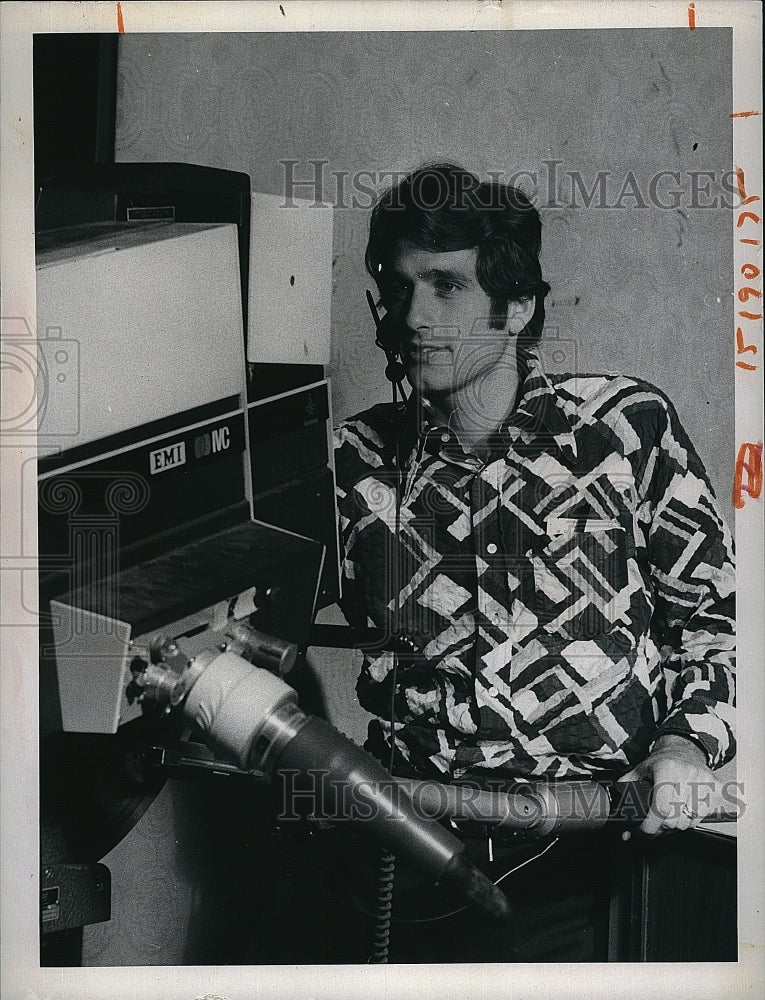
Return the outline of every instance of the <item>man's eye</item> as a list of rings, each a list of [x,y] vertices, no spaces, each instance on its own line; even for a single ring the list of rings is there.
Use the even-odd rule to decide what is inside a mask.
[[[438,294],[447,296],[458,290],[460,286],[456,283],[451,281],[445,280],[438,280],[435,284],[435,289]]]

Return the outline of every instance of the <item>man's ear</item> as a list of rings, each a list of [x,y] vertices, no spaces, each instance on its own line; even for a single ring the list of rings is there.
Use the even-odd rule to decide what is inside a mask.
[[[520,334],[528,324],[534,313],[536,301],[536,296],[518,300],[508,302],[507,322],[507,328],[509,332],[515,335]]]

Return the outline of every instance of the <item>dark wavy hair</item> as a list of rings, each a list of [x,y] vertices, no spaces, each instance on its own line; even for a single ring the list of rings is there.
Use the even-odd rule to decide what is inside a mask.
[[[441,163],[419,167],[382,194],[372,211],[365,260],[367,270],[377,285],[383,306],[388,298],[386,279],[394,262],[397,241],[406,240],[418,248],[435,252],[477,248],[476,278],[491,302],[491,326],[499,330],[506,324],[508,302],[536,297],[535,312],[522,334],[523,343],[530,346],[541,336],[545,316],[544,299],[551,288],[542,276],[539,260],[541,245],[541,221],[538,211],[519,189],[495,180],[481,182],[477,176],[457,165]]]

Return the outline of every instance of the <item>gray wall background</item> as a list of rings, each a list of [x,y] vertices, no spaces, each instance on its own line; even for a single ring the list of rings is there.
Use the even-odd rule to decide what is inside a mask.
[[[123,35],[119,44],[117,160],[192,162],[248,172],[256,191],[283,193],[283,159],[297,160],[296,177],[310,177],[309,159],[327,161],[325,198],[336,201],[333,172],[404,170],[433,159],[453,159],[480,173],[540,172],[544,272],[553,289],[548,302],[546,361],[551,370],[619,371],[648,379],[669,393],[697,446],[728,516],[734,454],[732,211],[694,206],[692,171],[710,171],[717,178],[732,168],[731,34],[728,29],[611,30],[530,32]],[[115,878],[115,918],[86,930],[85,962],[93,965],[205,962],[205,925],[220,931],[221,905],[209,872],[195,852],[195,817],[204,807],[192,789],[168,785],[147,815],[106,860]],[[363,295],[368,283],[363,264],[368,210],[336,207],[331,374],[336,419],[390,396]],[[544,160],[559,160],[559,203],[566,204],[571,192],[566,172],[579,172],[590,190],[599,171],[610,171],[609,203],[616,201],[630,170],[646,200],[651,180],[660,170],[680,171],[681,202],[675,208],[638,207],[626,196],[622,208],[549,208]],[[355,662],[351,653],[314,650],[313,667],[331,722],[359,741],[365,734],[365,715],[354,703]],[[706,205],[720,194],[719,182],[699,177],[696,205]],[[148,888],[135,874],[148,856],[154,875]],[[672,184],[660,188],[667,203]]]

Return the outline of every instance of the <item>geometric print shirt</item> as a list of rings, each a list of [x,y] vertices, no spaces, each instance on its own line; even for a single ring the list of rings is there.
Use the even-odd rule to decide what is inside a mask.
[[[341,423],[335,434],[337,493],[343,554],[343,610],[351,625],[372,623],[398,639],[365,651],[357,687],[360,704],[374,715],[366,746],[387,764],[393,735],[396,773],[447,780],[466,776],[517,779],[618,776],[646,757],[659,734],[677,733],[700,745],[713,769],[733,757],[735,579],[732,540],[703,467],[666,396],[645,381],[614,375],[546,375],[534,353],[525,351],[516,407],[491,439],[486,460],[466,450],[415,393],[406,405],[381,404]]]

